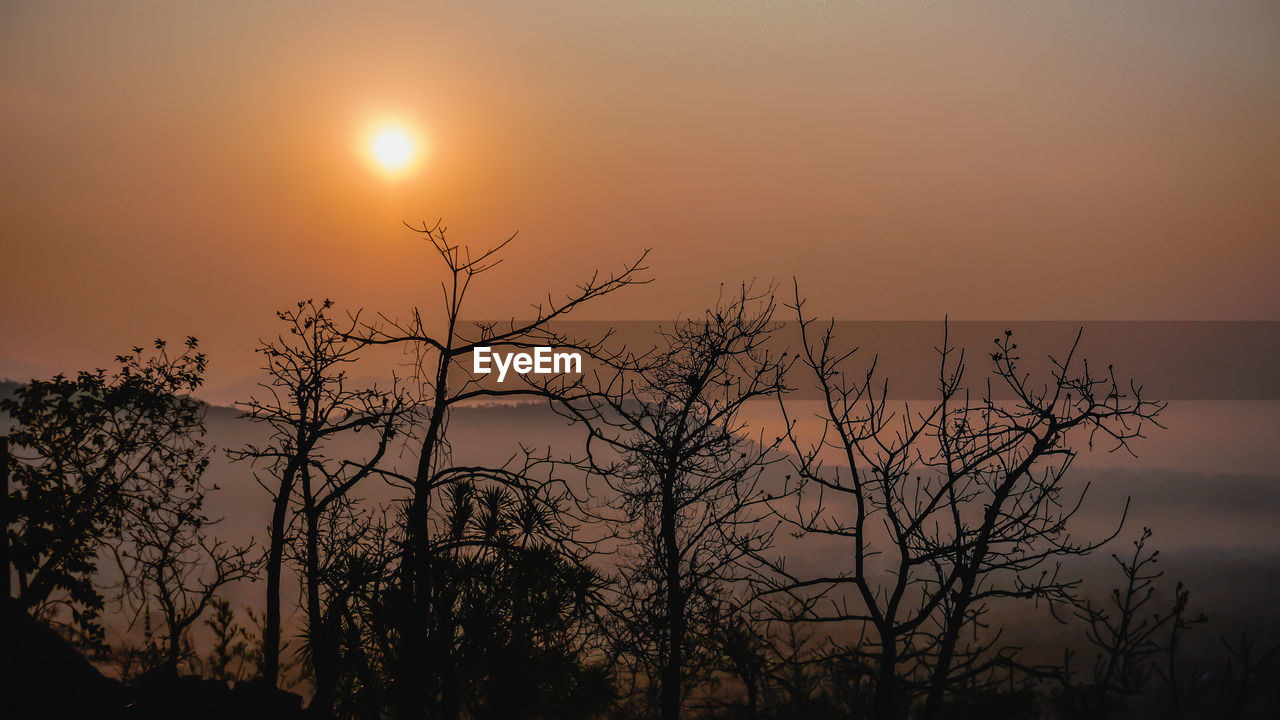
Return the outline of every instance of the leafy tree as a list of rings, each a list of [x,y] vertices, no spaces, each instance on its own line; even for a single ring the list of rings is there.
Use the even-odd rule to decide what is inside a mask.
[[[449,529],[437,544],[443,601],[450,602],[455,628],[449,657],[436,660],[455,663],[460,676],[467,679],[460,704],[472,718],[585,717],[598,712],[612,698],[611,686],[602,668],[588,662],[603,581],[596,571],[564,552],[555,539],[554,517],[539,503],[500,485],[461,479],[446,492]]]
[[[203,671],[204,676],[225,682],[245,681],[258,672],[260,641],[252,627],[241,622],[230,602],[222,598],[215,598],[211,604],[214,613],[204,621],[213,639],[213,645],[205,661]],[[251,609],[245,608],[251,620],[256,619]]]
[[[59,623],[69,614],[69,628],[91,644],[100,644],[104,633],[98,620],[104,605],[103,589],[96,580],[104,554],[117,553],[129,539],[129,530],[153,522],[160,500],[195,483],[206,465],[207,451],[203,442],[203,407],[187,395],[200,386],[207,361],[192,337],[176,355],[159,339],[149,355],[139,346],[116,358],[117,370],[82,371],[76,376],[32,381],[18,388],[14,397],[0,401],[0,407],[15,423],[10,436],[14,459],[8,533],[19,604],[38,617]]]
[[[612,702],[613,692],[606,670],[596,662],[603,578],[564,546],[562,517],[548,497],[539,495],[513,475],[500,481],[489,475],[469,475],[463,469],[441,489],[432,517],[432,594],[429,605],[427,646],[420,649],[430,667],[446,669],[459,679],[447,700],[460,716],[480,718],[592,717]],[[398,519],[387,521],[375,513],[351,514],[325,537],[343,547],[328,575],[330,623],[342,644],[334,709],[341,718],[380,715],[395,707],[395,672],[401,647],[395,640],[408,606],[397,587]]]

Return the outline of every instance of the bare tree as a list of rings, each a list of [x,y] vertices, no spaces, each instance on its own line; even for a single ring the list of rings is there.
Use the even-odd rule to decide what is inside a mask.
[[[887,387],[877,379],[874,360],[863,373],[849,368],[853,352],[837,353],[833,322],[821,330],[806,314],[797,288],[794,309],[800,326],[803,359],[822,400],[822,430],[816,442],[803,441],[788,419],[801,493],[792,510],[778,510],[796,532],[840,541],[847,546],[851,567],[828,575],[799,577],[777,562],[778,590],[806,604],[808,622],[847,623],[866,632],[864,645],[848,649],[850,658],[865,664],[875,683],[871,712],[876,718],[902,718],[917,697],[922,717],[938,717],[951,686],[966,683],[1011,662],[1013,649],[1001,643],[999,632],[981,633],[994,603],[1023,598],[1064,601],[1075,584],[1060,576],[1058,558],[1090,552],[1106,541],[1075,540],[1068,527],[1084,496],[1064,488],[1063,478],[1077,451],[1071,442],[1102,437],[1125,451],[1164,406],[1142,399],[1139,386],[1121,384],[1109,367],[1099,376],[1077,354],[1079,335],[1064,357],[1053,359],[1049,377],[1036,381],[1020,368],[1018,352],[1010,331],[993,341],[990,376],[982,393],[973,397],[964,383],[965,353],[950,346],[945,330],[939,351],[938,397],[921,411],[908,405],[897,414],[887,404]],[[1008,403],[995,398],[993,384],[1009,394]]]
[[[1172,692],[1173,715],[1179,714],[1185,697],[1178,689],[1177,652],[1184,632],[1207,621],[1206,615],[1188,615],[1189,591],[1178,582],[1171,607],[1155,608],[1156,582],[1164,573],[1155,569],[1160,553],[1147,547],[1152,532],[1145,527],[1133,546],[1133,553],[1129,557],[1111,556],[1121,570],[1124,583],[1110,592],[1107,605],[1099,605],[1086,598],[1073,598],[1076,617],[1086,623],[1085,632],[1089,642],[1097,651],[1090,684],[1076,695],[1085,706],[1077,709],[1093,717],[1111,717],[1119,704],[1127,697],[1149,690],[1152,679],[1158,675],[1168,683]],[[1162,667],[1156,663],[1159,656],[1164,656],[1166,664]]]
[[[290,508],[298,506],[303,522],[300,553],[307,596],[308,637],[315,674],[318,705],[327,712],[334,683],[336,639],[325,632],[320,532],[322,516],[380,464],[411,408],[407,397],[393,378],[390,390],[354,387],[347,373],[364,345],[350,336],[359,319],[351,318],[341,327],[333,317],[333,302],[327,299],[320,303],[310,300],[299,302],[296,307],[276,313],[288,332],[259,345],[269,379],[259,396],[239,404],[247,418],[270,427],[270,442],[262,446],[252,445],[227,453],[234,460],[248,460],[263,471],[258,480],[274,497],[266,561],[266,604],[263,635],[263,680],[275,686],[279,672],[281,628],[281,577],[294,514]],[[337,437],[368,429],[374,434],[373,448],[364,460],[333,459],[326,456],[326,446]]]
[[[452,465],[446,434],[451,409],[463,403],[513,396],[546,396],[546,390],[531,386],[495,387],[473,377],[465,361],[481,345],[506,350],[541,346],[572,347],[590,353],[602,347],[602,340],[583,342],[557,332],[553,323],[566,318],[578,308],[620,289],[643,282],[645,253],[614,276],[595,275],[562,299],[548,299],[532,308],[532,319],[502,323],[465,323],[462,318],[471,282],[500,263],[498,255],[513,237],[477,255],[446,240],[446,229],[438,223],[414,228],[434,249],[445,266],[442,315],[433,322],[415,308],[406,320],[381,319],[363,326],[357,334],[364,344],[400,346],[410,351],[424,409],[414,430],[418,464],[412,474],[401,476],[408,496],[401,520],[402,550],[397,560],[396,581],[401,608],[396,614],[393,702],[400,717],[418,717],[425,713],[450,718],[460,714],[459,683],[452,663],[443,645],[452,642],[457,629],[438,574],[437,549],[432,539],[440,524],[441,495],[461,479],[475,479],[514,488],[523,493],[547,493],[549,486],[525,481],[526,462],[495,468],[463,468]]]
[[[149,627],[154,625],[153,616],[158,618],[164,630],[161,668],[168,675],[176,675],[187,644],[187,631],[215,602],[219,591],[227,584],[254,577],[259,563],[254,545],[235,546],[209,537],[205,530],[216,522],[202,514],[206,488],[200,484],[185,488],[172,488],[145,501],[151,506],[145,520],[131,523],[127,528],[125,544],[117,550],[117,558],[123,571],[124,600],[132,608],[133,622],[145,616]]]
[[[678,719],[692,670],[709,671],[713,663],[705,657],[694,663],[695,647],[711,650],[708,624],[714,620],[725,588],[742,577],[744,564],[772,543],[772,525],[765,521],[768,496],[761,479],[779,442],[750,437],[742,412],[747,403],[783,393],[787,360],[766,347],[773,328],[774,303],[771,293],[755,294],[746,286],[737,296],[724,299],[698,321],[680,322],[662,333],[660,347],[653,353],[627,359],[592,392],[581,394],[560,405],[561,411],[585,424],[589,430],[588,453],[593,470],[608,482],[620,540],[621,574],[617,603],[621,610],[620,657],[630,658],[632,671],[650,674],[649,687],[658,691],[658,704],[663,720]]]

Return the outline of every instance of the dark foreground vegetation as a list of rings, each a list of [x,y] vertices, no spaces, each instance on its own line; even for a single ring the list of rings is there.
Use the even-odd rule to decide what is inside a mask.
[[[496,264],[499,247],[476,256],[447,242],[439,225],[418,230],[444,261],[443,308],[375,319],[309,300],[280,313],[281,333],[260,346],[268,381],[239,407],[266,439],[243,447],[214,449],[204,439],[204,406],[195,400],[207,363],[195,340],[122,354],[115,368],[25,383],[0,405],[8,419],[3,677],[5,717],[679,718],[1271,718],[1280,707],[1280,646],[1252,636],[1222,638],[1217,656],[1185,652],[1205,621],[1188,589],[1163,577],[1149,531],[1132,538],[1118,506],[1115,532],[1089,538],[1071,531],[1083,494],[1064,481],[1078,450],[1131,451],[1164,409],[1110,367],[1078,357],[1069,337],[1044,375],[1027,373],[1011,332],[976,358],[940,339],[936,398],[904,408],[888,402],[881,374],[806,312],[798,287],[779,302],[773,288],[726,293],[700,317],[667,326],[655,347],[622,347],[608,336],[572,337],[556,329],[581,306],[645,281],[644,257],[534,308],[531,319],[498,324],[462,323],[470,283]],[[582,431],[579,446],[521,450],[498,467],[460,464],[450,450],[450,413],[469,404],[510,398],[541,401]],[[271,522],[258,542],[240,545],[219,538],[205,470],[216,449],[266,490],[238,501],[269,503]],[[499,385],[471,375],[470,354],[480,345],[508,351],[547,346],[581,352],[590,362],[581,375],[525,376]],[[1078,637],[1053,663],[1029,655],[1001,631],[1011,614],[1034,610]],[[1096,552],[1115,555],[1110,596],[1085,593],[1071,562]],[[411,363],[375,384],[354,381],[352,369],[378,348],[398,348]],[[771,403],[785,420],[768,435],[745,419],[749,404]],[[800,417],[789,393],[801,385],[818,393],[818,418]],[[228,589],[251,581],[259,601],[244,608],[230,601]],[[394,502],[370,501],[373,485],[393,488]],[[128,643],[107,642],[112,623],[127,627]],[[362,453],[335,452],[333,448],[354,435]],[[781,343],[783,319],[800,335]]]

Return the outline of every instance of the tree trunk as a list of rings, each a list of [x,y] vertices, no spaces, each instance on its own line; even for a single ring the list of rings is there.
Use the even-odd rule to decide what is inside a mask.
[[[938,660],[933,672],[928,693],[920,715],[922,720],[939,717],[942,709],[942,703],[949,683],[951,666],[954,659],[954,651],[959,638],[965,611],[969,604],[975,578],[974,574],[967,574],[957,595],[956,609],[948,620],[948,624],[940,644]]]
[[[949,683],[951,666],[966,612],[978,581],[982,566],[989,551],[991,535],[998,523],[1002,506],[1009,496],[1018,478],[1028,471],[1034,461],[1052,445],[1052,438],[1056,436],[1052,430],[1035,442],[1028,454],[1016,468],[1006,476],[996,490],[991,503],[985,510],[984,519],[961,579],[961,584],[956,596],[955,606],[940,643],[938,661],[934,669],[925,703],[920,716],[921,720],[931,720],[940,716],[943,699]]]
[[[8,532],[9,520],[9,472],[10,458],[8,436],[0,436],[0,573],[0,593],[4,599],[0,601],[7,604],[12,597],[12,586],[10,568]]]
[[[169,636],[166,651],[166,667],[170,669],[173,675],[177,675],[178,664],[180,656],[180,638],[182,630],[175,622],[167,621],[168,632]]]
[[[323,718],[332,715],[337,679],[337,650],[335,638],[321,602],[320,591],[321,582],[319,562],[318,531],[319,513],[313,509],[308,509],[306,516],[306,564],[308,632],[312,655],[315,691],[309,710]],[[310,490],[307,476],[304,470],[304,486],[310,506]]]
[[[896,720],[905,716],[905,709],[902,705],[901,691],[896,673],[896,637],[881,629],[881,649],[878,661],[876,685],[872,699],[872,711],[871,716],[880,720]]]
[[[280,589],[288,506],[296,464],[292,460],[284,473],[275,501],[270,530],[270,543],[266,568],[266,610],[262,641],[263,664],[261,670],[261,681],[274,688],[278,683],[281,628]]]
[[[397,717],[403,720],[415,720],[427,715],[433,696],[426,649],[429,639],[428,619],[431,614],[431,553],[429,531],[429,503],[435,456],[447,408],[447,374],[449,358],[442,353],[438,368],[434,402],[419,456],[413,493],[405,518],[406,539],[399,572],[400,590],[403,604],[398,624],[399,636],[398,647],[399,655],[393,687]]]
[[[668,612],[668,653],[666,665],[663,670],[661,693],[661,720],[678,720],[680,714],[683,658],[683,644],[685,632],[685,601],[680,575],[680,557],[676,532],[676,509],[674,493],[674,478],[667,476],[662,480],[661,534],[664,551]]]

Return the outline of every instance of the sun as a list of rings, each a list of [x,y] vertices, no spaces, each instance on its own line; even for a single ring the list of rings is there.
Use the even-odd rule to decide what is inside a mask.
[[[408,131],[401,127],[392,126],[379,129],[373,135],[369,145],[369,150],[375,163],[383,170],[394,173],[406,170],[413,164],[417,154],[417,148],[414,139]]]

